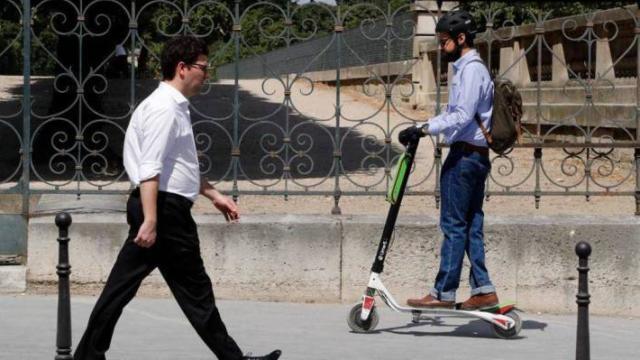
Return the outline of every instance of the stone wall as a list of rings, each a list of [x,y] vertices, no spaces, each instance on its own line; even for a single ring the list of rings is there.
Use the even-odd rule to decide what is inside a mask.
[[[211,216],[196,216],[205,266],[212,278],[217,296],[230,299],[306,302],[357,302],[366,287],[371,265],[384,224],[384,216],[313,216],[273,215],[247,216],[239,224],[227,224]],[[502,300],[516,300],[523,310],[560,313],[575,312],[575,295],[577,291],[577,258],[574,252],[576,241],[588,240],[593,248],[590,273],[591,311],[595,314],[640,316],[640,230],[640,220],[636,217],[562,217],[535,216],[531,217],[488,217],[485,226],[487,265]],[[439,262],[439,249],[442,236],[435,218],[406,216],[399,221],[382,278],[386,286],[401,304],[407,298],[425,294],[435,278]],[[74,215],[70,235],[71,280],[76,284],[94,284],[104,282],[128,231],[124,214]],[[30,284],[56,281],[57,245],[57,231],[52,216],[33,218],[30,223],[28,278]],[[469,293],[467,282],[468,268],[466,260],[458,299],[463,300]],[[164,287],[162,277],[156,272],[144,283],[144,287]]]

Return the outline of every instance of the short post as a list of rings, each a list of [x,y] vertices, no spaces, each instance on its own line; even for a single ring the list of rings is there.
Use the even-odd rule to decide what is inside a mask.
[[[582,241],[575,246],[575,251],[579,258],[579,265],[577,269],[579,273],[578,290],[577,298],[576,302],[578,306],[578,320],[577,329],[576,352],[576,360],[590,360],[589,320],[589,312],[590,296],[588,292],[588,259],[592,250],[589,243]]]
[[[71,353],[71,322],[69,277],[71,272],[71,267],[69,263],[68,246],[69,239],[68,234],[68,230],[72,222],[71,216],[68,213],[64,212],[56,215],[55,222],[59,230],[59,236],[57,240],[59,244],[59,262],[56,268],[59,279],[58,300],[56,352],[55,360],[73,360]]]

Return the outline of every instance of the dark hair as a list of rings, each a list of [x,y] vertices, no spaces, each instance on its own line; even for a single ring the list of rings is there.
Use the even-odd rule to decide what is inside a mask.
[[[164,81],[174,79],[176,67],[179,62],[183,62],[186,64],[193,64],[197,60],[198,56],[203,55],[208,56],[208,49],[205,42],[201,39],[191,36],[178,36],[169,40],[166,44],[161,55],[161,68]]]
[[[471,14],[464,10],[454,10],[447,13],[441,17],[436,25],[436,32],[447,33],[454,39],[461,33],[465,33],[465,43],[469,46],[473,46],[473,42],[478,31],[476,24]]]

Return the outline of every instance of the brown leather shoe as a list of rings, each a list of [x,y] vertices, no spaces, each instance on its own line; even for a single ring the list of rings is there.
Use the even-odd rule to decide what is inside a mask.
[[[486,308],[493,307],[499,304],[498,295],[494,292],[486,294],[480,294],[472,296],[467,300],[461,304],[460,309],[463,310],[473,310],[482,309]]]
[[[408,305],[413,307],[436,308],[452,308],[455,306],[455,302],[451,301],[441,301],[435,298],[430,295],[428,295],[419,299],[408,299],[407,302]]]

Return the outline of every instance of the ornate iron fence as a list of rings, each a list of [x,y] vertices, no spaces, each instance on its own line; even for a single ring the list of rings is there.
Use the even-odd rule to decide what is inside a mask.
[[[282,195],[333,195],[336,214],[341,196],[384,194],[390,182],[391,169],[402,148],[394,141],[399,129],[439,112],[446,104],[446,88],[442,87],[440,73],[447,72],[437,50],[433,65],[437,86],[428,95],[433,102],[428,113],[417,111],[410,106],[425,75],[415,70],[425,58],[415,55],[391,72],[366,60],[371,47],[361,43],[377,44],[389,62],[400,44],[415,46],[413,32],[397,32],[398,17],[402,28],[413,27],[416,20],[405,15],[421,5],[408,4],[398,9],[384,8],[368,3],[337,7],[321,3],[309,3],[299,6],[288,2],[254,1],[112,0],[5,0],[0,31],[8,31],[5,24],[22,24],[0,47],[0,60],[17,48],[25,54],[18,67],[24,72],[17,77],[2,75],[0,106],[1,153],[0,194],[21,194],[23,216],[29,213],[29,195],[50,193],[97,194],[127,193],[130,189],[121,162],[121,146],[129,117],[137,104],[158,84],[153,78],[163,41],[179,34],[192,34],[213,41],[210,62],[215,65],[230,61],[233,77],[211,81],[201,95],[192,99],[191,109],[203,176],[235,197],[247,194]],[[599,11],[554,23],[565,41],[581,45],[587,55],[584,73],[576,73],[570,64],[562,64],[570,76],[560,89],[582,98],[574,113],[560,116],[545,112],[547,99],[543,69],[545,56],[555,56],[547,33],[553,13],[534,12],[523,14],[536,29],[521,53],[500,77],[518,67],[517,62],[528,60],[537,77],[523,87],[534,101],[527,110],[530,121],[524,140],[509,153],[491,158],[494,165],[486,195],[533,196],[537,203],[542,196],[615,196],[636,197],[636,213],[640,215],[640,95],[637,76],[622,86],[608,76],[614,69],[595,74],[594,45],[602,36],[601,32],[609,28],[608,42],[619,36],[616,21],[598,21]],[[445,147],[437,136],[423,140],[408,194],[439,197],[439,174]],[[291,72],[272,69],[259,50],[266,40],[288,48],[328,33],[322,49]],[[519,28],[495,22],[502,10],[494,7],[480,10],[488,28],[478,39],[479,49],[491,69],[502,44],[517,41]],[[606,116],[596,103],[621,89],[634,99],[629,122]],[[626,7],[634,32],[622,54],[612,60],[616,64],[634,55],[636,67],[640,67],[640,21],[636,7]],[[330,87],[316,83],[307,73],[329,52],[334,63]],[[267,77],[246,80],[239,62],[250,55]],[[343,36],[347,24],[355,24],[359,43]],[[441,10],[420,9],[436,22]],[[348,69],[366,74],[355,82]],[[12,68],[6,60],[0,62],[0,69]],[[34,63],[38,62],[37,76],[32,75]],[[371,26],[381,19],[386,26]],[[363,13],[369,14],[367,19],[357,19]]]

